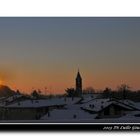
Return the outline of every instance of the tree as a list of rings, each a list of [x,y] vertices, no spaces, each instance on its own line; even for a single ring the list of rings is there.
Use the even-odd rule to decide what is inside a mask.
[[[126,84],[123,84],[118,87],[118,92],[123,94],[123,99],[126,99],[127,93],[131,92],[130,91],[130,87]]]
[[[31,94],[32,97],[36,99],[38,99],[40,95],[35,89]]]
[[[75,89],[73,88],[68,88],[65,90],[67,94],[69,97],[73,97],[75,93]]]
[[[119,92],[126,92],[130,91],[130,88],[127,84],[123,84],[119,86],[118,89]]]
[[[43,92],[39,89],[38,88],[38,93],[41,94]]]
[[[105,93],[111,93],[112,92],[111,88],[106,87],[104,91],[102,92]]]
[[[107,86],[103,92],[103,94],[105,94],[107,98],[112,98],[113,94],[112,96],[113,92],[112,94],[112,89],[108,87]]]
[[[19,90],[16,91],[16,92],[19,96],[21,94]]]
[[[82,91],[84,92],[82,93],[89,94],[94,94],[95,92],[94,88],[92,87],[88,87]]]

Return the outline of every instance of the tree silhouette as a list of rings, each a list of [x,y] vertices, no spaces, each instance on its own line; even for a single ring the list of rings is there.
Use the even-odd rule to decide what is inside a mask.
[[[65,90],[67,94],[69,97],[73,97],[75,93],[75,89],[73,88],[68,88]]]
[[[40,95],[35,89],[31,94],[32,97],[36,99],[38,99]]]
[[[104,91],[102,92],[107,93],[111,93],[112,92],[111,88],[106,87]]]
[[[112,90],[112,89],[108,87],[107,86],[103,92],[105,94],[107,94],[107,97],[112,98],[113,95]]]
[[[131,92],[130,91],[130,89],[129,85],[125,84],[121,84],[118,88],[118,92],[123,94],[123,99],[126,99],[127,95],[127,93]]]
[[[84,89],[83,92],[83,93],[88,94],[94,94],[95,92],[94,88],[92,87],[88,87]]]

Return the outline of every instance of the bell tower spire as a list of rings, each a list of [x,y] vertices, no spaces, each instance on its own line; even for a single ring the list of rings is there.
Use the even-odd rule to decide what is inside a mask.
[[[82,78],[80,74],[79,68],[78,67],[78,71],[76,79],[76,93],[79,97],[82,93]]]

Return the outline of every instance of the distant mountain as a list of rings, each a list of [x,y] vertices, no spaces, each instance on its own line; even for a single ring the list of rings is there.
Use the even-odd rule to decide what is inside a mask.
[[[11,90],[8,86],[2,85],[0,85],[0,97],[7,97],[11,96],[15,94],[18,94],[13,90]]]

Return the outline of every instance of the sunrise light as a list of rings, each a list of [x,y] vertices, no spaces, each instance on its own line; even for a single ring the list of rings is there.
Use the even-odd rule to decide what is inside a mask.
[[[2,85],[3,81],[1,79],[0,82],[0,87]]]

